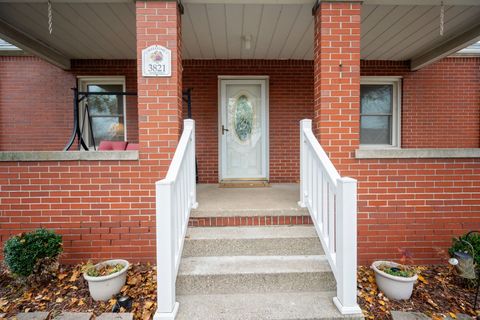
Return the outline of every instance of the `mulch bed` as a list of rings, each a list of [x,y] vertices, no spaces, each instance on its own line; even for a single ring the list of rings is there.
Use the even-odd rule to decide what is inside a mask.
[[[461,313],[473,316],[477,315],[473,307],[475,295],[475,289],[457,276],[453,267],[447,266],[423,266],[418,268],[420,271],[419,279],[415,286],[413,294],[410,300],[397,301],[388,299],[376,288],[374,271],[367,267],[360,267],[358,273],[358,289],[359,303],[364,313],[366,319],[392,319],[389,311],[402,311],[421,312],[435,320],[443,319],[448,316],[455,318],[456,313]]]
[[[472,305],[475,293],[474,289],[467,286],[456,276],[452,268],[445,266],[431,266],[429,267],[420,267],[421,273],[411,299],[407,301],[395,301],[387,299],[377,288],[373,271],[367,267],[360,267],[358,273],[359,302],[366,319],[391,319],[390,310],[422,312],[436,320],[460,313],[476,315]],[[77,312],[91,312],[97,315],[106,312],[110,312],[115,303],[115,299],[105,302],[96,302],[91,299],[88,290],[88,286],[81,273],[81,266],[61,266],[58,276],[43,286],[28,288],[16,283],[4,267],[0,265],[0,313],[6,313],[8,317],[21,312],[48,311],[54,316],[62,311]],[[127,283],[121,293],[133,298],[133,307],[131,311],[136,319],[146,320],[150,319],[156,309],[156,275],[155,267],[147,264],[133,264],[128,271]]]
[[[20,312],[49,311],[51,319],[62,311],[69,312],[91,312],[97,315],[106,312],[111,312],[116,300],[112,299],[106,302],[96,302],[90,297],[87,283],[83,278],[80,265],[75,266],[61,266],[57,277],[44,285],[27,288],[14,281],[4,266],[0,266],[0,313],[6,313],[7,317],[13,316]],[[145,264],[134,264],[129,268],[126,285],[122,289],[122,294],[127,295],[133,298],[132,311],[135,319],[149,320],[156,309],[156,272],[155,267]]]

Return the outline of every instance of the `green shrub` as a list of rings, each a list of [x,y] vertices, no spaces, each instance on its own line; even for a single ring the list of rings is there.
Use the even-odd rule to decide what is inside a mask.
[[[58,265],[58,257],[63,250],[62,243],[62,237],[53,231],[42,229],[37,229],[35,231],[14,236],[7,240],[4,246],[4,260],[8,268],[14,275],[22,278],[26,278],[37,273],[44,273],[52,271],[52,265]]]
[[[449,249],[449,254],[453,257],[455,252],[463,252],[472,255],[472,247],[474,251],[473,253],[475,258],[475,265],[480,266],[480,233],[472,233],[467,236],[467,234],[461,236],[457,238],[452,238],[452,245]],[[469,242],[472,246],[467,244],[465,241]]]

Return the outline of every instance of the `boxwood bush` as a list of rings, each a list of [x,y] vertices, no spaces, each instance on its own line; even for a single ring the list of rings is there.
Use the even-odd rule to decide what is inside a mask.
[[[14,236],[7,240],[4,246],[4,260],[6,265],[13,275],[22,278],[26,278],[34,274],[51,273],[55,266],[58,268],[58,256],[63,252],[62,241],[62,237],[53,231],[44,229],[38,229],[32,232],[24,233]]]

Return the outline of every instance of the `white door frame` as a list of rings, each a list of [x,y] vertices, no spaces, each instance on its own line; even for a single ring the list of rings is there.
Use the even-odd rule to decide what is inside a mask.
[[[261,177],[255,177],[242,180],[268,180],[269,178],[269,76],[218,76],[218,147],[219,181],[228,180],[241,180],[243,179],[238,179],[225,177],[226,161],[225,157],[222,156],[222,152],[226,149],[226,140],[222,134],[222,124],[226,125],[226,114],[222,111],[226,110],[223,105],[225,101],[224,96],[226,92],[226,84],[261,84],[262,104],[262,121],[264,141],[262,151],[263,164]]]

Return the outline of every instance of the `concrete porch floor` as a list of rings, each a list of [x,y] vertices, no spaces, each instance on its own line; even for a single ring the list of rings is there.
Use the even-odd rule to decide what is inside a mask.
[[[199,204],[198,208],[192,211],[191,217],[220,217],[243,216],[260,216],[264,215],[275,216],[297,216],[308,215],[308,213],[304,208],[300,208],[297,203],[299,199],[299,184],[273,184],[269,187],[247,188],[220,188],[218,184],[197,184],[197,200]]]

